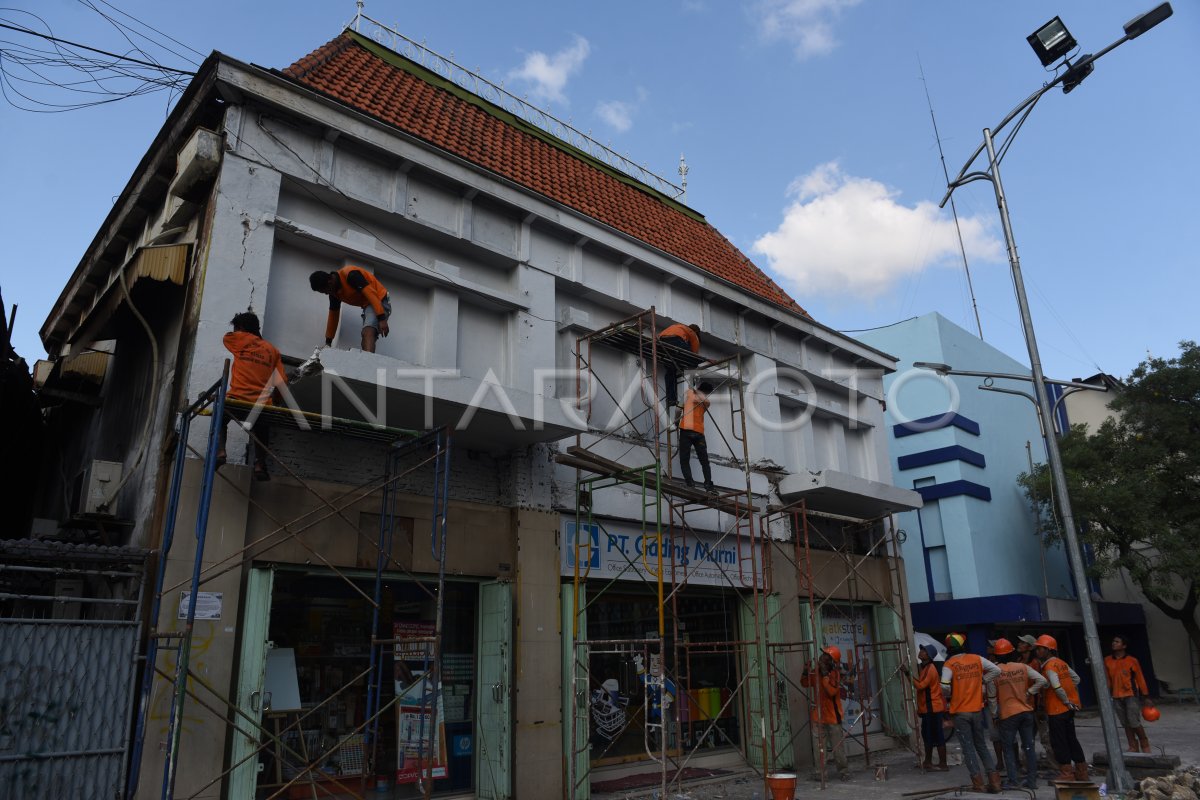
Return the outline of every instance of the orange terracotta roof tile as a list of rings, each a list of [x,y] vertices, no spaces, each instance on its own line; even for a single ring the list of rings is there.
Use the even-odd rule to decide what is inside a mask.
[[[806,311],[699,214],[693,216],[635,181],[622,177],[525,123],[511,121],[507,112],[458,88],[423,79],[424,69],[393,53],[386,53],[399,64],[410,64],[412,69],[401,68],[370,49],[349,31],[288,67],[283,74],[306,86],[622,232],[787,309],[808,316]]]

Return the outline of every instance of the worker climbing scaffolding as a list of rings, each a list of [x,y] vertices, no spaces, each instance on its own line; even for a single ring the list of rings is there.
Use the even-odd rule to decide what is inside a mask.
[[[747,378],[741,356],[699,355],[699,326],[673,325],[660,332],[651,309],[582,335],[576,342],[578,406],[591,431],[554,459],[578,472],[576,517],[566,536],[573,545],[571,593],[564,602],[572,659],[564,696],[596,699],[582,707],[590,725],[572,724],[566,759],[567,797],[583,791],[591,769],[644,751],[661,767],[661,791],[680,782],[698,748],[727,745],[743,753],[751,765],[767,773],[796,767],[795,743],[807,723],[786,710],[789,683],[809,699],[817,715],[809,730],[821,783],[827,753],[845,778],[851,778],[848,738],[869,754],[876,724],[919,751],[913,690],[899,668],[910,660],[899,571],[887,570],[888,592],[872,591],[890,604],[880,607],[880,632],[873,642],[855,643],[846,662],[818,626],[824,600],[811,597],[809,514],[802,502],[771,512],[769,495],[755,488],[757,460],[752,457],[748,426]],[[810,639],[786,643],[778,628],[784,614],[766,588],[772,548],[762,531],[785,520],[796,538],[779,540],[787,558],[796,555],[796,578],[809,600]],[[645,715],[627,711],[627,733],[596,752],[596,712],[612,713],[615,695],[605,687],[622,674],[616,660],[633,646],[651,653],[637,675],[644,684]],[[738,597],[722,631],[703,636],[704,627],[688,615],[686,584],[701,579]],[[607,486],[639,493],[644,512],[633,549],[620,544],[636,537],[598,515]],[[607,612],[609,587],[623,578],[632,597],[633,576],[641,576],[656,600],[624,625],[625,614]],[[850,524],[873,532],[870,549],[881,555],[898,552],[893,529],[878,519]],[[829,646],[803,682],[788,670],[789,655]],[[720,673],[697,670],[699,660],[730,662]],[[846,590],[853,599],[861,596],[857,573]],[[693,474],[693,453],[701,463],[703,490]],[[712,531],[711,512],[720,511],[720,530]],[[629,383],[629,366],[638,368],[633,390]],[[846,532],[837,541],[856,541],[856,532]],[[728,488],[716,488],[714,467]],[[655,661],[660,653],[664,668],[659,679]],[[855,697],[854,709],[846,707],[846,694]],[[581,533],[593,530],[591,545]]]

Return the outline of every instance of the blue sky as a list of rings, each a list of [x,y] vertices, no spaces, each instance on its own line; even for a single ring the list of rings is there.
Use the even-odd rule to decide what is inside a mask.
[[[1120,38],[1123,23],[1153,6],[1153,0],[970,3],[956,0],[613,0],[602,4],[543,0],[406,2],[367,0],[366,13],[537,103],[673,181],[681,152],[689,165],[687,201],[784,286],[820,322],[840,330],[865,330],[936,310],[971,331],[975,326],[951,211],[936,209],[946,187],[925,94],[928,87],[951,175],[981,141],[981,132],[1050,78],[1024,39],[1051,16],[1059,14],[1087,53]],[[1148,353],[1169,355],[1196,331],[1199,162],[1193,141],[1200,124],[1200,4],[1177,0],[1173,18],[1099,60],[1094,74],[1069,96],[1054,89],[1037,105],[1001,166],[1046,373],[1053,378],[1082,377],[1101,370],[1123,377]],[[28,360],[43,356],[37,330],[161,124],[174,97],[159,92],[107,105],[59,114],[34,114],[0,103],[0,168],[6,190],[0,195],[0,286],[7,304],[19,303],[15,346]],[[265,67],[282,68],[334,37],[355,14],[353,0],[211,0],[205,3],[115,0],[112,8],[93,1],[113,16],[119,9],[204,54],[214,49]],[[980,181],[955,193],[985,340],[1027,363],[991,187]],[[58,37],[121,53],[130,49],[119,33],[77,0],[21,0],[0,12],[0,22],[39,27],[23,10],[37,13]],[[142,40],[141,45],[163,63],[192,70],[199,57],[175,44],[177,56]],[[5,48],[28,37],[0,30]]]

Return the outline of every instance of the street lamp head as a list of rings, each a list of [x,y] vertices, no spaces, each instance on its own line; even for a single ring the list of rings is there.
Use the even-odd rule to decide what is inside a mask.
[[[944,376],[949,374],[953,371],[951,366],[943,363],[918,361],[913,363],[913,368],[930,370],[940,375]]]
[[[1049,66],[1072,51],[1078,44],[1057,15],[1026,38],[1044,66]]]
[[[1173,10],[1169,2],[1164,2],[1153,9],[1131,20],[1124,25],[1124,32],[1129,39],[1136,38],[1157,25],[1172,15]]]

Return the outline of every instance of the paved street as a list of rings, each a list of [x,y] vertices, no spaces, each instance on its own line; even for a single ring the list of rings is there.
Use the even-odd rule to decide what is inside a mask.
[[[948,773],[922,773],[913,767],[913,755],[903,750],[874,755],[873,764],[887,764],[887,780],[874,780],[874,769],[868,770],[860,759],[851,761],[853,776],[849,781],[832,780],[823,791],[818,784],[806,780],[808,771],[800,770],[796,799],[809,798],[831,800],[838,798],[900,798],[906,793],[946,786],[947,792],[934,797],[955,797],[955,786],[970,783],[964,767],[952,767]],[[1156,755],[1162,750],[1168,755],[1179,755],[1184,766],[1200,764],[1200,705],[1162,705],[1162,719],[1146,727]],[[762,782],[750,773],[709,783],[688,786],[683,792],[669,792],[666,800],[770,800],[769,793],[765,797]],[[1077,727],[1081,742],[1090,761],[1094,753],[1104,751],[1098,713],[1081,713]],[[623,800],[627,798],[653,798],[658,794],[656,790],[592,796],[597,800]],[[1053,798],[1053,790],[1044,784],[1036,793],[1038,798]],[[1027,791],[1002,792],[1001,797],[1030,797]],[[1103,778],[1095,776],[1097,783]]]

